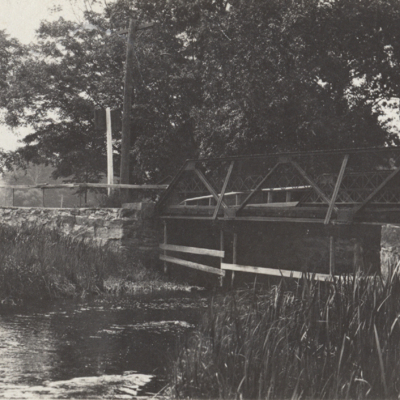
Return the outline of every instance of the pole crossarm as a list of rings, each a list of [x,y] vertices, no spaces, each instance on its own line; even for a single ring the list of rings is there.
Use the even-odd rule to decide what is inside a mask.
[[[345,171],[349,157],[349,154],[346,154],[343,159],[341,167],[335,186],[334,190],[324,222],[325,225],[329,224],[334,206],[338,195],[341,184],[342,183]]]

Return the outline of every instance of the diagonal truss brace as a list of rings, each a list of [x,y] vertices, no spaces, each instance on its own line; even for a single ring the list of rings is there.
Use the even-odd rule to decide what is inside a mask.
[[[349,157],[349,154],[346,154],[344,157],[339,174],[337,179],[332,197],[330,201],[329,206],[324,222],[325,225],[329,224],[334,206],[336,201],[339,190],[342,182]]]
[[[247,197],[243,202],[238,209],[237,208],[236,214],[240,212],[249,202],[253,197],[260,189],[261,187],[274,172],[281,163],[279,160],[275,165],[261,181],[256,187]]]
[[[325,202],[329,205],[331,201],[323,192],[319,187],[295,161],[291,160],[290,161],[290,162],[298,171],[301,175],[312,187]],[[332,207],[336,211],[339,209],[335,206]]]
[[[213,220],[216,220],[217,216],[223,200],[228,183],[230,179],[231,174],[235,163],[236,162],[232,161],[229,167],[223,186],[214,212],[213,216]]]
[[[212,196],[213,196],[217,203],[220,201],[219,197],[217,193],[213,187],[209,182],[205,176],[201,171],[196,168],[194,168],[194,171],[202,182],[206,187]],[[228,207],[225,202],[221,199],[221,202],[220,202],[224,209],[228,209]]]
[[[400,167],[396,169],[388,176],[386,178],[360,205],[356,206],[353,210],[353,216],[357,213],[361,211],[371,200],[374,196],[384,188],[388,183],[391,180],[396,176],[397,176],[400,171]]]

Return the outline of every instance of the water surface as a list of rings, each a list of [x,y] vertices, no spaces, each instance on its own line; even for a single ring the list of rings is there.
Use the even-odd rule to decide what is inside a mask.
[[[158,295],[143,295],[123,300],[59,301],[52,304],[31,304],[24,307],[0,307],[0,399],[110,398],[131,398],[137,395],[151,395],[158,392],[165,385],[172,358],[176,353],[179,341],[195,326],[204,311],[207,301],[205,294],[180,292]]]

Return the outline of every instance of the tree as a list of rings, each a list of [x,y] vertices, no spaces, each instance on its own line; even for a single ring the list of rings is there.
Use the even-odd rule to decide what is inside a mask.
[[[56,168],[56,175],[83,181],[99,179],[106,167],[104,135],[95,131],[93,125],[93,108],[97,106],[121,108],[126,39],[117,33],[132,18],[139,23],[153,22],[154,28],[138,33],[135,43],[134,95],[131,136],[132,182],[155,182],[172,173],[189,157],[263,153],[290,150],[307,150],[399,144],[398,136],[388,131],[380,118],[384,102],[400,96],[400,3],[396,0],[334,0],[323,2],[319,0],[271,0],[267,2],[236,0],[116,0],[105,8],[103,16],[89,11],[85,15],[85,29],[62,19],[53,23],[43,22],[39,30],[39,43],[32,47],[17,71],[17,81],[8,91],[8,121],[32,125],[36,132],[25,139],[25,148],[19,153],[27,160],[52,163]],[[115,151],[120,151],[119,133],[116,133]]]
[[[24,138],[25,146],[20,152],[24,159],[34,162],[48,162],[55,166],[55,176],[71,177],[76,181],[97,181],[106,170],[105,149],[105,134],[94,129],[93,120],[94,107],[122,108],[123,73],[125,50],[125,37],[116,33],[128,21],[126,13],[115,19],[115,13],[106,18],[89,11],[86,15],[86,29],[79,28],[75,24],[61,19],[54,23],[43,22],[39,30],[39,43],[31,48],[30,56],[18,69],[17,82],[12,88],[10,95],[21,100],[22,107],[8,107],[8,113],[16,123],[34,126],[35,133]],[[172,161],[169,155],[174,154],[175,164],[172,171],[189,155],[193,155],[191,143],[184,140],[179,140],[179,135],[190,137],[190,132],[181,130],[183,126],[190,127],[190,102],[181,98],[184,91],[179,88],[189,80],[179,76],[179,65],[175,60],[172,64],[168,58],[182,58],[177,51],[168,51],[168,47],[175,44],[165,34],[163,39],[156,29],[151,38],[148,33],[141,35],[136,46],[135,91],[135,102],[132,112],[132,153],[134,174],[133,181],[139,182],[156,181],[171,172]],[[156,142],[158,137],[165,146],[158,159],[148,152],[147,140]],[[116,150],[119,151],[120,132],[114,132]],[[173,148],[168,149],[168,137],[173,138]],[[119,160],[115,157],[116,171]],[[144,151],[139,150],[142,142]],[[164,165],[167,158],[169,166]]]
[[[347,147],[380,146],[386,143],[398,144],[398,137],[387,132],[379,119],[381,112],[379,105],[383,99],[400,96],[398,85],[399,75],[400,3],[391,1],[370,0],[366,1],[336,0],[324,3],[316,0],[298,2],[278,0],[263,2],[237,0],[227,3],[208,2],[221,7],[211,10],[204,6],[196,13],[188,14],[187,20],[196,20],[196,29],[192,31],[190,44],[196,49],[202,82],[203,103],[195,110],[197,139],[202,155],[247,154],[289,150],[306,150]]]

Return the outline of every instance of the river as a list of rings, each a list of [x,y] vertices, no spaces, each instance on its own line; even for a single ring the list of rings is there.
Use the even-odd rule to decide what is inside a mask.
[[[172,359],[176,355],[179,342],[199,322],[207,303],[207,295],[203,292],[171,292],[158,294],[147,294],[121,299],[94,299],[85,301],[69,300],[60,300],[47,304],[31,304],[23,306],[0,306],[0,399],[75,399],[132,398],[136,396],[152,396],[166,385]]]

